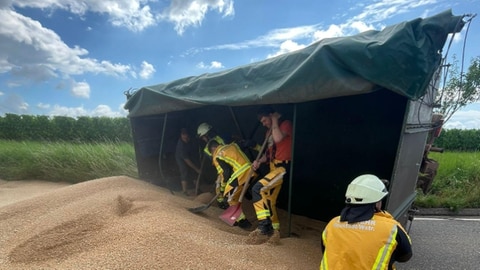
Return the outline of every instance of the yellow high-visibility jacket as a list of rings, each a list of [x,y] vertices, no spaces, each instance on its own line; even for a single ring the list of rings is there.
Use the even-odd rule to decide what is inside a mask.
[[[216,168],[222,187],[225,187],[224,194],[226,194],[233,188],[231,184],[234,179],[238,179],[238,183],[241,187],[248,179],[249,170],[251,166],[251,162],[245,154],[239,147],[235,142],[230,144],[224,145],[217,148],[213,154],[213,164]],[[226,163],[232,167],[232,174],[225,176],[222,168],[219,163],[218,159]],[[225,179],[226,176],[229,179]]]
[[[221,145],[225,145],[225,143],[223,139],[219,136],[218,135],[214,137],[212,139],[213,141],[214,139],[217,143]],[[208,155],[208,156],[212,156],[212,154],[208,148],[208,143],[206,146],[205,144],[204,150],[203,148],[204,153]]]
[[[340,216],[333,218],[327,225],[322,235],[322,238],[325,248],[320,266],[320,270],[333,269],[388,269],[390,260],[398,244],[396,238],[398,230],[404,230],[400,223],[393,218],[388,212],[376,212],[371,220],[350,224],[347,222],[340,222]],[[407,236],[409,241],[411,239]]]

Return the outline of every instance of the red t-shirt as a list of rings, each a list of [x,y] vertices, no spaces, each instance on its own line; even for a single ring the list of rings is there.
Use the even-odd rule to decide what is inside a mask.
[[[284,161],[291,160],[291,155],[292,135],[293,127],[291,121],[287,120],[285,120],[280,123],[279,128],[282,133],[286,136],[279,142],[274,145],[276,146],[270,146],[268,150],[269,150],[270,160],[272,161],[273,159],[278,160]]]

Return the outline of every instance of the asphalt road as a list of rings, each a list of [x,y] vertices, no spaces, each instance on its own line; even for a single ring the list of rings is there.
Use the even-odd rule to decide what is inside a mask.
[[[475,270],[480,269],[480,217],[433,217],[417,216],[411,224],[409,234],[412,240],[413,248],[413,257],[407,263],[396,263],[397,269],[435,269],[448,270],[452,269],[457,270]]]

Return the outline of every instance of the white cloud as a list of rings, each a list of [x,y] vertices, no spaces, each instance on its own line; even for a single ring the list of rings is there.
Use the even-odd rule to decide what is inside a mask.
[[[373,26],[361,21],[350,21],[352,22],[338,25],[333,24],[325,29],[319,24],[287,28],[275,29],[270,31],[265,35],[260,36],[255,39],[237,43],[225,44],[208,47],[200,49],[193,49],[186,53],[191,54],[197,53],[203,50],[236,50],[263,47],[270,47],[278,49],[276,52],[267,55],[267,58],[294,51],[305,47],[316,41],[326,38],[338,37],[355,34],[375,28]]]
[[[252,40],[248,40],[243,42],[226,44],[218,45],[195,50],[196,49],[192,49],[189,53],[196,53],[203,50],[236,50],[252,48],[265,47],[279,48],[283,42],[290,40],[290,41],[297,40],[307,40],[310,42],[313,38],[314,32],[318,29],[319,25],[308,25],[298,27],[275,29],[270,31],[266,34]]]
[[[224,17],[234,16],[234,0],[172,0],[167,8],[157,14],[151,6],[164,5],[157,0],[84,0],[80,1],[74,0],[34,0],[12,1],[11,0],[0,4],[0,7],[6,7],[34,8],[54,11],[58,9],[64,10],[81,17],[88,12],[103,14],[107,15],[111,24],[120,27],[124,27],[132,31],[137,32],[142,31],[149,27],[156,25],[159,20],[173,23],[175,29],[180,36],[187,28],[201,25],[208,11],[213,10],[219,13]]]
[[[89,98],[90,96],[90,86],[88,83],[84,82],[74,82],[72,86],[71,92],[73,96],[83,98]]]
[[[10,72],[13,75],[11,85],[19,85],[31,82],[40,82],[57,77],[67,77],[87,73],[104,74],[118,76],[123,76],[131,69],[128,65],[114,64],[108,61],[100,61],[91,58],[87,58],[88,50],[76,46],[72,48],[65,44],[57,34],[51,30],[43,27],[39,22],[10,10],[0,9],[0,47],[0,62],[1,64],[0,73]]]
[[[198,49],[192,49],[186,54],[197,53],[203,50],[234,50],[263,47],[268,47],[277,48],[278,51],[267,56],[270,57],[296,50],[302,46],[306,46],[321,39],[353,35],[369,30],[381,30],[386,26],[381,23],[385,20],[419,7],[436,4],[438,0],[379,0],[370,5],[359,4],[351,8],[354,9],[359,8],[363,10],[357,15],[347,20],[346,23],[338,24],[332,24],[325,28],[321,24],[300,26],[289,28],[276,29],[254,39],[237,43],[224,44]],[[429,11],[425,11],[424,15],[426,16]],[[294,44],[298,46],[289,46]]]
[[[120,104],[118,108],[118,112],[120,115],[121,116],[127,116],[129,112],[129,111],[124,109],[124,107],[125,103],[121,103],[123,104]]]
[[[8,72],[11,68],[10,66],[9,68],[9,63],[6,58],[0,57],[0,73],[3,73]],[[1,53],[0,55],[1,57]]]
[[[112,109],[107,105],[99,105],[89,113],[90,116],[95,117],[120,117],[125,116],[120,112],[112,111]]]
[[[154,0],[85,0],[80,1],[74,0],[26,0],[22,1],[11,1],[13,6],[24,8],[26,7],[44,9],[50,9],[53,11],[56,9],[62,9],[82,17],[88,12],[93,12],[103,14],[107,14],[112,25],[121,27],[125,27],[132,31],[141,31],[148,27],[156,24],[155,19],[150,9],[149,2],[157,2]]]
[[[220,62],[216,61],[212,61],[210,64],[211,68],[217,69],[220,68],[224,68],[223,64]]]
[[[75,107],[69,107],[57,105],[54,105],[53,109],[49,112],[47,114],[51,116],[66,116],[70,117],[75,118],[82,116],[99,117],[125,117],[125,112],[112,111],[108,105],[102,105],[102,104],[91,110],[86,110],[83,106]]]
[[[152,76],[155,72],[156,71],[152,64],[149,63],[145,61],[143,61],[141,66],[141,70],[139,74],[141,78],[146,79],[148,79],[152,77]]]
[[[373,26],[366,23],[362,21],[353,21],[348,24],[349,29],[350,28],[355,30],[354,31],[358,33],[363,32],[370,30],[375,29]]]
[[[203,62],[198,63],[196,66],[201,69],[217,69],[224,68],[223,64],[221,62],[215,61],[211,61],[209,65],[207,65]]]
[[[155,17],[151,11],[149,4],[158,2],[154,0],[86,0],[82,1],[68,0],[27,0],[23,1],[11,1],[2,5],[0,11],[0,64],[0,74],[8,72],[12,75],[7,83],[11,87],[16,87],[33,82],[44,82],[54,78],[67,78],[88,73],[118,76],[131,76],[135,78],[140,77],[146,79],[151,78],[155,71],[154,67],[146,61],[142,63],[141,71],[137,74],[130,65],[116,64],[109,61],[96,59],[88,57],[89,51],[78,46],[70,47],[52,30],[44,27],[37,21],[16,12],[12,7],[44,9],[53,12],[57,9],[65,10],[79,16],[83,16],[88,12],[94,12],[108,15],[110,22],[114,25],[127,28],[133,31],[140,31],[155,24]],[[173,0],[161,18],[175,23],[175,27],[181,34],[188,27],[200,24],[209,10],[216,10],[224,16],[234,15],[233,0],[197,0],[181,1]],[[88,97],[88,93],[85,88],[73,88],[74,96]],[[210,68],[220,68],[214,63]],[[87,31],[92,28],[88,27]]]
[[[291,40],[286,40],[288,41],[284,41],[280,46],[280,49],[275,53],[267,56],[267,58],[275,57],[275,56],[290,52],[298,50],[303,48],[306,46],[297,43]]]
[[[50,112],[47,113],[51,116],[66,116],[75,118],[79,116],[84,116],[88,115],[88,111],[81,106],[79,107],[67,107],[58,105],[54,105],[54,106]]]
[[[40,103],[37,104],[37,108],[41,109],[42,110],[46,110],[50,108],[50,104],[45,104],[40,102]]]
[[[448,129],[480,129],[480,110],[474,110],[469,109],[465,110],[457,111],[445,124],[445,128]]]
[[[419,7],[428,5],[437,4],[438,0],[382,0],[374,2],[373,4],[364,7],[363,12],[353,18],[351,21],[367,21],[371,23],[380,22],[392,17],[408,12],[413,9]]]
[[[327,38],[342,36],[343,34],[342,26],[341,28],[339,25],[335,25],[331,24],[327,29],[321,29],[317,30],[313,33],[314,39],[315,40],[321,40]]]
[[[120,117],[128,115],[123,109],[116,112],[106,109],[101,105],[92,111],[89,111],[83,108],[83,106],[79,107],[68,107],[57,105],[53,106],[53,109],[50,104],[39,103],[34,106],[47,114],[45,115],[58,116],[67,116],[71,117],[86,116],[97,116]],[[6,94],[0,91],[0,115],[5,113],[22,114],[31,114],[30,107],[28,103],[18,94]],[[109,106],[103,105],[107,107]]]
[[[147,28],[156,24],[154,16],[150,11],[150,7],[148,5],[142,6],[141,3],[145,1],[123,1],[113,0],[107,1],[103,0],[101,1],[93,0],[89,1],[92,5],[92,11],[109,14],[111,23],[116,26],[125,27],[132,31],[141,31]]]
[[[2,114],[6,113],[23,114],[28,114],[29,104],[24,101],[22,97],[16,94],[6,94],[4,95],[0,95],[0,113]]]
[[[233,0],[172,0],[169,7],[165,10],[158,17],[159,20],[163,20],[171,22],[174,24],[174,28],[179,35],[183,34],[186,28],[191,27],[200,26],[205,17],[206,13],[210,10],[217,10],[223,17],[234,16]]]
[[[258,40],[271,41],[283,41],[293,39],[298,39],[309,38],[312,36],[312,32],[320,26],[318,25],[309,25],[305,26],[295,27],[290,28],[286,28],[276,29],[271,31],[266,35],[259,38]]]

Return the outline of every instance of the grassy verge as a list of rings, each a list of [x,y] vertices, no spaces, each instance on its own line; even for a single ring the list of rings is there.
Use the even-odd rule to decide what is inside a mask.
[[[439,163],[439,168],[435,179],[432,185],[431,191],[425,195],[420,192],[416,200],[415,204],[420,207],[428,207],[432,208],[436,207],[449,208],[454,211],[459,209],[468,208],[480,208],[480,152],[446,152],[444,153],[432,153],[428,156]]]
[[[0,178],[6,180],[23,180],[27,179],[44,180],[56,182],[64,182],[75,183],[98,178],[116,175],[125,175],[135,177],[138,175],[136,165],[134,149],[130,144],[124,143],[77,144],[57,142],[48,143],[42,142],[27,142],[5,141],[0,140]]]

